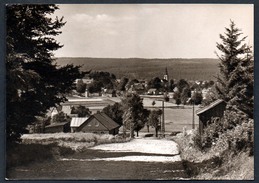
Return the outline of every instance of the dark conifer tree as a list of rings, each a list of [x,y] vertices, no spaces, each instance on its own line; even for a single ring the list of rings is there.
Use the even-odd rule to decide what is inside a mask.
[[[220,97],[230,104],[228,106],[234,110],[243,111],[248,117],[253,118],[253,111],[254,97],[253,93],[254,77],[253,71],[254,71],[253,59],[251,51],[251,47],[244,43],[246,37],[239,38],[242,34],[240,29],[236,28],[235,23],[231,20],[230,28],[226,28],[225,35],[220,34],[220,37],[223,43],[217,43],[217,48],[223,53],[217,56],[220,60],[219,68],[220,66],[220,74],[217,78],[216,90]]]
[[[83,74],[79,72],[79,67],[71,65],[61,66],[56,65],[52,52],[62,47],[53,37],[61,33],[60,28],[65,25],[62,18],[60,19],[56,18],[54,19],[50,16],[59,8],[55,5],[31,5],[13,4],[6,7],[7,38],[6,36],[7,45],[6,62],[7,96],[6,100],[7,106],[6,116],[7,142],[11,142],[19,140],[20,135],[26,132],[26,126],[35,121],[35,117],[44,115],[49,108],[55,106],[61,102],[66,100],[65,94],[71,91],[73,85],[72,85],[76,78],[83,77]]]

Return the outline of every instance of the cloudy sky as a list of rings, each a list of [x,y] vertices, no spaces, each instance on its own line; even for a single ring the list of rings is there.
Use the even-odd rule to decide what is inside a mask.
[[[228,27],[230,23],[230,19],[236,23],[237,27],[241,29],[245,36],[248,36],[247,43],[253,46],[253,18],[253,5],[233,5],[219,5],[170,4],[137,4],[133,5],[125,4],[96,5],[84,4],[77,5],[69,4],[58,5],[60,9],[54,14],[60,17],[64,15],[64,19],[67,23],[62,29],[63,33],[56,38],[64,47],[54,53],[56,57],[102,57],[125,58],[131,57],[152,58],[216,58],[215,51],[217,51],[216,46],[216,42],[220,42],[219,35],[225,31],[224,27]]]

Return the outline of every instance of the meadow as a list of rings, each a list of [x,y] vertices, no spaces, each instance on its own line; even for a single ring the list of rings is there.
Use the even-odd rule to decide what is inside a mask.
[[[219,59],[153,59],[131,58],[73,58],[63,57],[61,58],[57,58],[56,61],[58,65],[64,65],[69,64],[80,65],[82,66],[81,70],[84,71],[94,70],[99,71],[104,71],[112,73],[118,78],[125,76],[130,78],[143,79],[150,79],[156,77],[162,78],[165,73],[165,69],[167,66],[169,77],[172,79],[203,80],[214,80],[218,72],[218,67]]]

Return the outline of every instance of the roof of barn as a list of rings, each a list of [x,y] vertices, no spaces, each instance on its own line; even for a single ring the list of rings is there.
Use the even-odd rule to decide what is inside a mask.
[[[219,99],[215,101],[210,104],[209,105],[202,108],[196,111],[196,114],[199,115],[213,108],[223,102],[225,103],[225,101],[221,99]]]
[[[115,129],[116,128],[120,126],[118,123],[117,123],[104,113],[97,113],[93,115],[91,115],[95,118],[104,126],[109,130]]]
[[[63,122],[59,123],[54,123],[47,126],[44,127],[46,128],[55,127],[59,126],[63,126],[69,123],[70,122]]]
[[[73,117],[70,124],[70,127],[79,127],[90,117]]]

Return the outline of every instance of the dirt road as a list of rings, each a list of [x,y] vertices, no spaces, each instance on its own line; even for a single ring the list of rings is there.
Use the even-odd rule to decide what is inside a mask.
[[[135,139],[130,142],[113,144],[107,144],[96,146],[85,151],[76,153],[71,156],[63,157],[53,160],[42,162],[38,162],[28,165],[14,168],[8,172],[8,177],[11,179],[39,179],[62,180],[66,179],[81,180],[123,180],[127,179],[136,180],[168,180],[185,178],[187,177],[182,164],[177,144],[172,141],[163,139],[164,140],[150,139]]]

